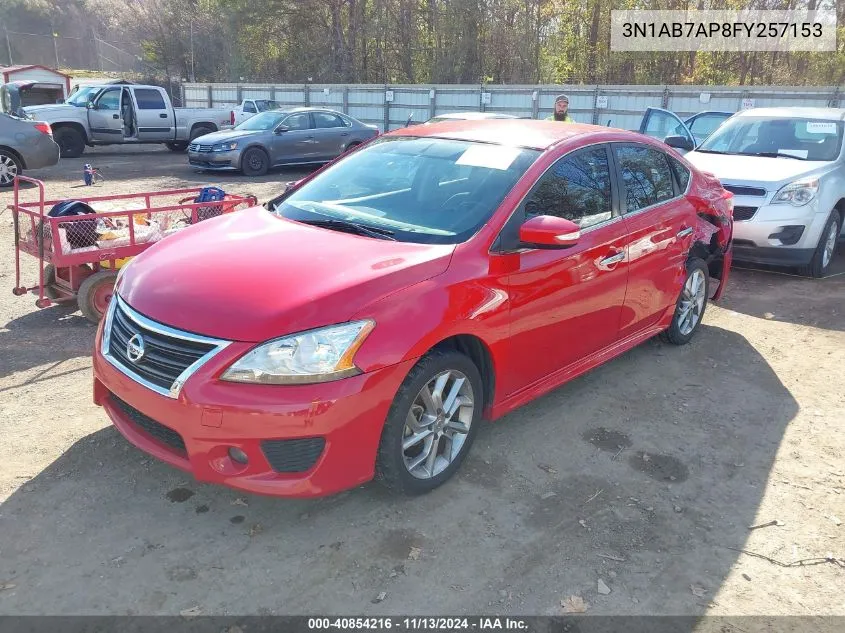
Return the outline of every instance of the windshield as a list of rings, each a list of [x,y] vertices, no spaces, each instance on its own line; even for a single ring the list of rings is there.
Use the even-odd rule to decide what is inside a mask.
[[[400,241],[435,244],[454,244],[467,240],[487,221],[510,190],[540,154],[535,150],[432,138],[393,137],[375,141],[366,148],[346,157],[277,203],[274,210],[283,217],[298,221],[315,223],[328,220],[348,222],[390,231],[393,238]]]
[[[843,122],[839,121],[807,118],[770,118],[750,117],[737,117],[728,121],[703,142],[697,151],[723,154],[772,156],[812,161],[833,161],[839,156],[843,138]]]
[[[259,112],[262,112],[270,110],[277,110],[281,108],[281,104],[276,101],[270,100],[255,100],[254,102]]]
[[[80,89],[70,97],[64,103],[78,107],[86,107],[91,98],[99,91],[101,87],[85,87]]]
[[[248,131],[268,131],[274,129],[285,117],[287,114],[275,111],[268,111],[256,115],[239,124],[233,129]]]

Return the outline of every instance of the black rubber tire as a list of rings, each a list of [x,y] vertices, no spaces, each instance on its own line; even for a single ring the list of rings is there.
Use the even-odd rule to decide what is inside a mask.
[[[78,292],[77,301],[80,310],[85,317],[95,324],[98,324],[106,311],[98,309],[96,303],[96,299],[99,293],[106,291],[102,286],[107,286],[111,289],[113,289],[118,273],[117,271],[99,271],[84,280],[81,284]]]
[[[802,275],[815,278],[822,278],[827,272],[836,254],[836,250],[838,243],[838,238],[830,261],[827,266],[823,266],[823,255],[827,234],[828,236],[832,223],[835,223],[837,227],[837,236],[839,236],[842,228],[840,214],[834,209],[831,213],[824,227],[812,258],[809,264],[800,268],[799,271]]]
[[[23,166],[19,157],[11,151],[0,149],[0,158],[11,160],[16,171],[8,181],[0,181],[0,187],[11,187],[14,183],[14,175],[22,175],[23,171]]]
[[[216,130],[208,126],[201,125],[192,129],[189,138],[189,142],[190,142],[201,136],[207,135],[215,132]]]
[[[86,144],[84,135],[75,128],[71,127],[63,126],[54,130],[54,141],[60,146],[60,156],[63,158],[76,158],[82,155],[85,149]]]
[[[706,263],[701,258],[690,258],[687,262],[686,267],[687,273],[676,303],[675,311],[670,327],[659,335],[664,342],[676,345],[684,345],[690,342],[700,327],[705,314],[709,297],[709,270]],[[683,292],[683,288],[689,278],[696,269],[700,270],[704,273],[705,287],[705,299],[703,308],[698,322],[692,330],[686,335],[682,334],[679,327],[678,320],[680,315],[679,310]]]
[[[59,298],[59,295],[53,287],[56,277],[56,271],[55,266],[51,264],[46,264],[44,270],[44,278],[45,294],[54,304],[61,305],[70,305],[76,303],[77,299],[73,297],[67,298]]]
[[[164,144],[170,151],[175,152],[183,152],[188,148],[188,143],[183,141],[177,142],[169,142]]]
[[[376,480],[393,492],[398,494],[415,495],[426,493],[445,483],[458,469],[468,453],[480,427],[484,401],[483,384],[479,370],[467,356],[456,351],[434,350],[423,357],[411,370],[396,393],[382,432],[376,460]],[[422,388],[432,377],[447,369],[459,370],[470,380],[476,405],[468,434],[460,453],[444,471],[430,479],[418,479],[408,472],[403,459],[402,440],[406,417],[415,398]]]
[[[251,147],[244,152],[241,158],[241,170],[244,175],[252,177],[264,176],[269,170],[269,158],[266,152],[262,149],[258,147]]]
[[[353,141],[345,148],[344,153],[349,152],[361,145],[361,143],[356,141]]]

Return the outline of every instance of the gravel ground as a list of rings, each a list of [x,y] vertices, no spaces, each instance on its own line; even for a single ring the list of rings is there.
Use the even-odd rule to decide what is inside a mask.
[[[201,484],[129,446],[92,402],[89,356],[95,328],[69,308],[35,309],[33,297],[13,297],[14,267],[10,211],[0,218],[0,400],[0,610],[4,614],[175,614],[195,607],[203,614],[368,613],[456,613],[559,614],[572,595],[583,599],[591,614],[845,614],[844,570],[823,557],[845,558],[845,448],[842,368],[845,364],[845,274],[817,281],[771,272],[735,270],[723,304],[709,308],[699,337],[682,349],[651,341],[483,429],[462,471],[452,482],[422,498],[393,498],[373,483],[328,499],[302,501],[244,496],[223,488]],[[237,175],[195,174],[183,156],[154,147],[95,150],[32,175],[45,179],[51,197],[79,196],[83,162],[100,166],[107,180],[96,194],[151,190],[207,183],[266,199],[304,172],[289,170],[251,181]],[[807,565],[783,567],[768,559],[785,563],[812,558]],[[3,191],[0,201],[5,208],[12,193]],[[845,271],[845,257],[839,256],[836,270]]]

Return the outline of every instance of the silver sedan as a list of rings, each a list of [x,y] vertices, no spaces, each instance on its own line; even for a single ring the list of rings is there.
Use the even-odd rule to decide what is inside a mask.
[[[318,164],[328,162],[352,148],[379,135],[378,127],[365,124],[349,116],[332,110],[317,108],[296,108],[282,111],[278,110],[259,113],[230,130],[217,132],[194,139],[188,147],[189,165],[206,170],[239,170],[250,177],[264,175],[272,167],[287,165]]]
[[[0,90],[0,187],[10,187],[14,182],[15,176],[22,174],[24,169],[35,169],[55,165],[59,160],[59,147],[53,140],[51,127],[46,123],[27,119],[20,116],[19,101],[15,87],[5,84]]]

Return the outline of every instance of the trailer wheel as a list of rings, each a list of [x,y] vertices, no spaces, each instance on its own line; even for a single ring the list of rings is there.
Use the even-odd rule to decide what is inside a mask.
[[[106,311],[111,300],[118,272],[108,271],[100,271],[83,280],[78,292],[78,306],[83,315],[95,324],[99,323]]]
[[[76,297],[65,297],[64,295],[60,295],[53,286],[54,286],[56,279],[56,270],[53,264],[47,264],[44,269],[44,282],[45,290],[44,294],[54,303],[58,305],[69,305],[76,302]]]

